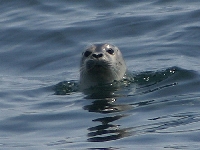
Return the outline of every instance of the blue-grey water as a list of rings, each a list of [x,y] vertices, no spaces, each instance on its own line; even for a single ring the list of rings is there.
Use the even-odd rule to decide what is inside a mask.
[[[156,0],[148,1],[114,0],[88,1],[70,0],[66,1],[62,0],[0,0],[0,149],[5,150],[19,149],[24,150],[60,150],[71,149],[98,150],[157,149],[199,149],[200,145],[200,26],[200,0]],[[55,92],[55,85],[64,81],[71,83],[78,82],[79,78],[79,63],[83,49],[90,44],[107,42],[114,44],[121,49],[129,71],[133,74],[135,80],[131,84],[123,87],[111,98],[89,97],[85,94],[77,90],[73,90],[63,93]]]

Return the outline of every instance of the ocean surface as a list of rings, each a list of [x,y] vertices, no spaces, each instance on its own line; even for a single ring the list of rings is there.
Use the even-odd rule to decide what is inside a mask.
[[[0,137],[0,150],[7,150],[108,150],[149,150],[200,149],[200,0],[154,0],[150,1],[138,0],[95,0],[91,1],[69,0],[0,0],[0,7]],[[120,48],[128,68],[135,80],[115,91],[109,98],[103,96],[103,90],[93,97],[83,93],[76,89],[79,79],[79,71],[80,59],[83,51],[89,44],[106,42],[113,44]],[[59,88],[60,83],[66,83]]]

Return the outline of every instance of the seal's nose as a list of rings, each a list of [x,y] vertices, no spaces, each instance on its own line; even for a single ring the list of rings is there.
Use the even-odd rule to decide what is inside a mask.
[[[91,55],[95,58],[99,58],[104,56],[103,55],[102,53],[97,54],[95,53]]]

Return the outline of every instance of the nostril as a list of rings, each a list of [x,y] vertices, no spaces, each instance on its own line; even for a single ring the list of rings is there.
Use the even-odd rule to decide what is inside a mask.
[[[96,58],[97,58],[97,55],[96,54],[92,54],[93,57]]]
[[[103,54],[99,53],[101,54],[93,54],[91,55],[95,58],[98,58],[103,57]]]
[[[103,57],[103,54],[99,54],[99,57]]]

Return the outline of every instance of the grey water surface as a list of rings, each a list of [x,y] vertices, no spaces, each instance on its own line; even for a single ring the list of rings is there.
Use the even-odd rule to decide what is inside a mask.
[[[5,150],[19,149],[24,150],[66,150],[70,149],[99,150],[156,149],[199,149],[200,145],[200,38],[200,0],[154,0],[150,1],[138,0],[98,0],[89,1],[71,0],[0,0],[0,149]],[[104,91],[98,95],[89,96],[74,88],[79,79],[79,65],[82,51],[88,44],[108,42],[117,46],[121,49],[129,71],[133,74],[134,81],[113,92],[109,97],[103,96]],[[67,84],[55,90],[55,86],[63,82]]]

